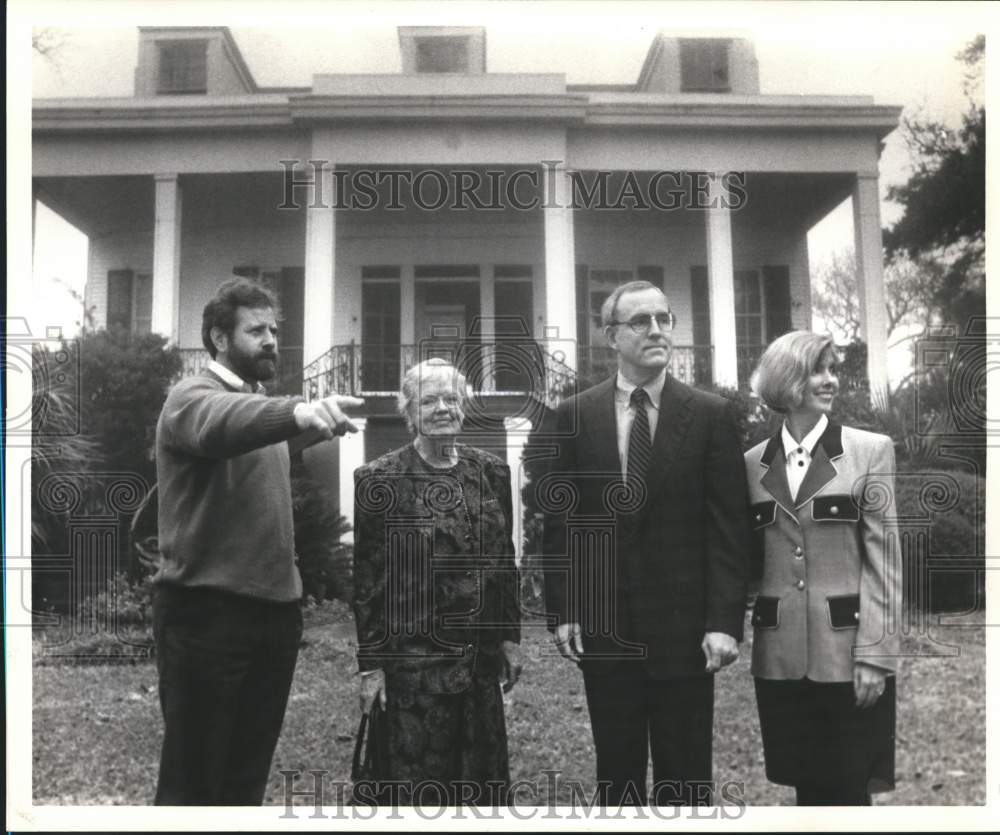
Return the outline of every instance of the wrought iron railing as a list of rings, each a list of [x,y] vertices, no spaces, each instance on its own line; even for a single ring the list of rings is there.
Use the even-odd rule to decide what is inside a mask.
[[[671,351],[669,369],[672,376],[681,381],[691,385],[709,385],[712,379],[712,345],[674,345]],[[610,376],[617,369],[617,360],[615,352],[608,346],[594,347],[581,347],[578,351],[578,361],[577,374],[585,384],[591,384]]]
[[[211,360],[209,353],[203,348],[184,348],[179,350],[182,361],[182,365],[181,376],[185,377],[194,375],[202,372],[208,365]]]
[[[430,343],[403,345],[362,345],[355,343],[336,345],[301,369],[292,369],[267,388],[274,393],[300,394],[310,400],[336,393],[359,396],[392,395],[398,392],[403,373],[421,359],[436,355],[450,356],[459,364],[475,391],[481,394],[529,394],[552,409],[564,397],[611,375],[617,367],[616,354],[609,347],[582,347],[578,349],[576,370],[572,368],[561,352],[548,353],[540,344],[530,341],[486,343],[472,342],[441,348]],[[669,369],[674,377],[689,384],[706,385],[712,381],[712,346],[673,346]],[[200,373],[211,359],[205,349],[181,349],[184,376]],[[741,382],[747,380],[763,349],[740,347],[738,353]]]

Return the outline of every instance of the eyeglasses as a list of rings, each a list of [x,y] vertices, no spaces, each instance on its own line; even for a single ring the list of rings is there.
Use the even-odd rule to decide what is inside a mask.
[[[668,333],[672,331],[676,322],[676,318],[674,314],[669,312],[656,314],[655,318],[649,314],[638,314],[627,321],[609,321],[607,326],[628,325],[634,333],[644,335],[650,332],[654,318],[659,330]]]

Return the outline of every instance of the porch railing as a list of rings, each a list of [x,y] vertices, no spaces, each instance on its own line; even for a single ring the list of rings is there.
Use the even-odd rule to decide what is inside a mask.
[[[185,377],[194,375],[200,373],[206,369],[211,359],[208,351],[202,348],[189,348],[185,349],[179,349],[182,361],[182,365],[181,376]]]
[[[669,364],[669,371],[673,377],[690,385],[710,385],[712,378],[712,355],[713,349],[711,345],[676,345],[672,348]],[[616,354],[611,348],[604,346],[578,348],[578,375],[585,384],[592,384],[608,377],[617,369]]]
[[[321,398],[333,393],[361,396],[396,395],[404,372],[419,361],[435,355],[447,356],[459,364],[475,391],[481,394],[529,394],[552,409],[566,396],[610,376],[616,368],[615,354],[609,347],[582,347],[578,349],[576,371],[572,369],[561,354],[548,353],[539,343],[529,342],[482,344],[475,342],[440,348],[431,344],[389,345],[362,345],[355,343],[336,345],[301,369],[284,374],[269,389],[274,393],[299,394],[309,399]],[[674,378],[693,385],[710,385],[712,378],[712,345],[679,345],[672,348],[669,369]],[[211,359],[204,349],[182,349],[183,374],[187,376],[202,371]],[[746,382],[764,348],[740,346],[738,353],[740,380]]]

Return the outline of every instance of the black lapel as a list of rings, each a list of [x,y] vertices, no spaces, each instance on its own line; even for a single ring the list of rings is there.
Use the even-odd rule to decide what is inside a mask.
[[[760,463],[764,471],[760,479],[760,483],[764,488],[791,517],[795,518],[794,506],[787,478],[786,463],[781,437],[781,427],[778,431],[769,441],[760,459]]]
[[[578,417],[580,421],[580,434],[577,447],[579,463],[589,462],[580,469],[600,473],[621,473],[621,460],[618,448],[617,421],[615,411],[615,376],[596,385],[583,394],[576,402],[581,408]]]
[[[802,482],[796,498],[796,507],[800,507],[808,501],[836,476],[838,471],[832,462],[843,455],[843,451],[840,425],[829,422],[813,452],[811,463]]]

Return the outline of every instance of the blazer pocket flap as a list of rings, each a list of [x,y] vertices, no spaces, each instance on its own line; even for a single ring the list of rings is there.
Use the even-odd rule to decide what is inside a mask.
[[[828,495],[814,497],[812,504],[812,521],[832,521],[857,522],[860,518],[860,511],[852,496],[848,494]]]
[[[750,507],[750,514],[752,529],[757,530],[771,524],[775,521],[776,515],[777,502],[772,500],[752,504]]]
[[[827,596],[831,626],[835,629],[855,628],[859,625],[860,613],[860,595],[843,595],[839,596]]]
[[[754,627],[764,629],[777,628],[779,624],[779,608],[780,598],[772,597],[758,596],[755,602],[754,608],[752,613],[751,622]]]

